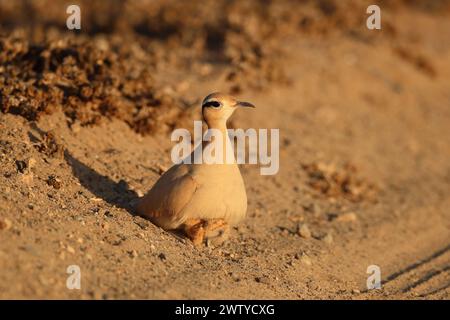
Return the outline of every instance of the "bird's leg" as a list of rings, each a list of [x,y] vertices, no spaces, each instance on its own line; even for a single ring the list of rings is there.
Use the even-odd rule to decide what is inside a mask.
[[[195,246],[201,245],[203,243],[205,235],[205,231],[204,227],[205,223],[203,220],[199,219],[189,219],[184,223],[183,227],[184,231],[189,239],[192,241]]]
[[[204,236],[208,245],[218,246],[228,239],[229,233],[229,226],[227,222],[222,219],[214,219],[205,221],[204,230]]]

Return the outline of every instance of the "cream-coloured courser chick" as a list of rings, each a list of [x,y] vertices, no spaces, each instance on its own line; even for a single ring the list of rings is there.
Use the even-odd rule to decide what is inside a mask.
[[[230,226],[236,224],[245,217],[247,208],[247,197],[242,176],[233,155],[231,161],[225,159],[226,151],[223,152],[224,159],[223,164],[216,163],[207,165],[204,161],[200,164],[187,164],[183,163],[175,165],[163,174],[147,194],[141,199],[137,205],[138,214],[148,218],[155,224],[166,230],[182,229],[196,246],[205,242],[218,245],[227,239]],[[205,98],[202,104],[202,115],[209,129],[219,129],[222,135],[224,149],[229,142],[226,123],[228,119],[238,107],[254,107],[251,103],[239,101],[228,95],[217,93],[212,93]],[[212,141],[202,141],[202,151]],[[193,160],[195,149],[190,155]]]

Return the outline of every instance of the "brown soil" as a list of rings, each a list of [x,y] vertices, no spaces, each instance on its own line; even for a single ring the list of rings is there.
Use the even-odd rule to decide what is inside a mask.
[[[382,30],[367,30],[365,25],[367,1],[107,1],[78,1],[82,11],[82,30],[75,32],[65,29],[67,1],[0,1],[0,267],[0,298],[138,298],[415,299],[450,299],[450,84],[450,4],[446,1],[382,1]],[[231,240],[220,248],[196,248],[184,238],[164,231],[134,214],[130,204],[152,186],[163,170],[170,166],[171,130],[177,127],[193,128],[192,119],[199,119],[200,100],[212,91],[227,91],[254,103],[258,109],[238,112],[231,123],[238,128],[280,128],[280,172],[273,176],[262,176],[257,165],[241,166],[249,199],[248,218],[232,231]],[[367,266],[380,266],[383,289],[366,291]],[[81,267],[81,290],[66,289],[67,267],[74,264]]]

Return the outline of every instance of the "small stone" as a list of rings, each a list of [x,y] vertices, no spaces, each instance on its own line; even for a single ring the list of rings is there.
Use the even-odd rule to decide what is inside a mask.
[[[163,261],[167,260],[167,258],[165,254],[163,253],[161,253],[157,256]]]
[[[361,293],[359,289],[353,289],[352,292],[354,294],[360,294]]]
[[[145,234],[141,232],[137,234],[138,237],[142,239],[145,239]]]
[[[24,173],[27,167],[27,163],[24,161],[20,160],[16,160],[15,162],[17,169],[20,173]]]
[[[50,175],[47,180],[47,184],[50,186],[51,186],[56,189],[60,189],[61,187],[61,180],[52,175]]]
[[[28,170],[31,170],[36,164],[37,163],[35,159],[34,158],[30,158],[28,161]]]
[[[327,233],[323,238],[324,239],[322,239],[325,243],[330,244],[333,242],[333,237],[331,233]]]
[[[304,253],[303,253],[301,257],[300,256],[300,261],[304,264],[310,266],[312,265],[312,262],[309,256]]]
[[[9,230],[12,226],[12,221],[7,218],[0,218],[0,230]]]
[[[165,166],[160,164],[157,165],[157,170],[160,175],[161,175],[167,171],[169,169]]]
[[[301,224],[298,228],[298,232],[297,230],[298,235],[302,237],[303,238],[307,239],[311,238],[311,232],[307,224]]]
[[[343,222],[354,222],[358,219],[355,213],[351,212],[348,213],[347,213],[340,215],[336,218],[336,221]]]
[[[138,256],[138,252],[136,250],[133,250],[129,251],[130,256],[133,258],[137,258]]]
[[[110,218],[114,217],[114,214],[108,210],[104,212],[104,215]]]
[[[137,218],[135,221],[135,222],[141,229],[145,230],[149,227],[150,223],[146,220],[145,220],[142,218]]]
[[[258,277],[255,277],[255,281],[259,283],[268,284],[270,282],[268,277],[266,276],[262,276]]]
[[[28,209],[33,210],[34,209],[34,205],[31,203],[30,203],[27,205]]]
[[[73,247],[69,246],[66,247],[68,248],[66,248],[69,253],[74,254],[75,253],[75,249]]]
[[[236,282],[239,282],[241,279],[240,278],[236,273],[230,272],[229,274],[232,279]]]
[[[138,197],[140,198],[144,196],[144,192],[142,190],[138,189],[135,190],[135,191]]]

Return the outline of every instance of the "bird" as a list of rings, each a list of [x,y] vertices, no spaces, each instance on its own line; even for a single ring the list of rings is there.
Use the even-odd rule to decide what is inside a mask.
[[[183,162],[175,165],[162,174],[153,186],[138,202],[136,206],[137,213],[165,230],[180,230],[197,246],[204,244],[218,246],[224,243],[229,237],[230,227],[236,225],[245,218],[247,209],[247,196],[243,178],[232,151],[232,160],[219,163],[187,163]],[[240,101],[229,95],[218,92],[214,92],[206,96],[202,103],[202,117],[209,129],[219,130],[225,146],[230,142],[227,130],[227,121],[237,108],[256,108],[252,103]],[[201,147],[203,151],[214,139],[207,140],[203,139]],[[189,156],[194,157],[195,150]]]

